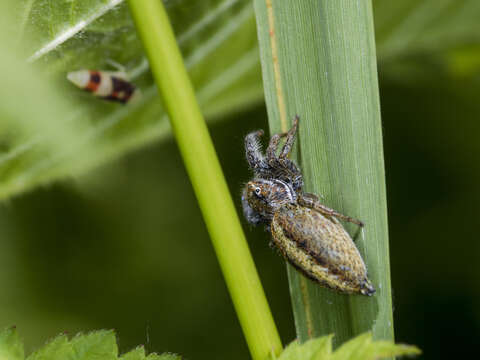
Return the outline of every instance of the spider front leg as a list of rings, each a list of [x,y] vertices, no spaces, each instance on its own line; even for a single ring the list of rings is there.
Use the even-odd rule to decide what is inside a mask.
[[[266,151],[266,160],[270,168],[269,171],[269,176],[274,177],[287,182],[292,185],[295,191],[300,191],[303,186],[303,178],[301,172],[293,161],[287,158],[289,155],[294,142],[299,119],[297,115],[293,122],[292,128],[287,133],[276,134],[272,136]],[[286,137],[286,140],[278,157],[276,156],[278,146],[282,137]]]
[[[263,154],[259,138],[261,136],[264,134],[263,130],[259,130],[254,132],[249,133],[245,138],[245,149],[247,161],[251,169],[255,172],[259,170],[268,168],[268,164]]]
[[[300,116],[296,115],[293,121],[292,127],[290,129],[285,135],[286,135],[286,140],[284,145],[279,156],[280,159],[284,159],[288,158],[295,140],[296,133],[298,127],[299,117]]]
[[[271,137],[269,144],[266,151],[266,156],[267,160],[271,163],[274,163],[277,159],[276,152],[281,138],[285,137],[289,133],[283,133],[279,134],[276,134]]]
[[[291,128],[288,132],[284,133],[276,134],[271,137],[266,153],[267,158],[270,162],[273,159],[277,159],[276,152],[281,138],[286,137],[286,140],[278,157],[278,159],[286,159],[289,155],[294,142],[298,124],[299,117],[297,115],[294,120]]]
[[[298,199],[299,204],[317,211],[325,215],[336,218],[353,223],[361,227],[365,226],[362,221],[340,213],[335,210],[328,207],[320,203],[318,198],[316,195],[309,193],[303,193]]]

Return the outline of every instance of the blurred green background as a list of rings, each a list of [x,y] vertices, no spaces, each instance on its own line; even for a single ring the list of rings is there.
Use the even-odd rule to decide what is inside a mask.
[[[59,161],[37,168],[39,161],[67,148],[48,141],[41,151],[22,151],[19,158],[11,151],[32,137],[32,122],[18,123],[28,103],[44,95],[21,96],[21,90],[36,83],[18,67],[16,75],[9,78],[8,53],[0,54],[3,81],[7,81],[8,91],[0,90],[0,190],[4,199],[0,205],[0,328],[16,324],[29,352],[57,334],[105,328],[117,330],[121,352],[144,343],[148,351],[175,351],[190,359],[224,358],[245,360],[249,355],[179,153],[165,125],[156,126],[162,113],[147,73],[138,79],[147,100],[131,111],[90,98],[65,84],[65,71],[82,66],[93,66],[108,57],[135,66],[141,62],[141,53],[125,11],[106,12],[84,32],[39,59],[47,74],[62,92],[62,105],[48,106],[70,110],[87,130],[120,118],[99,140],[74,147]],[[480,30],[478,1],[374,1],[387,183],[396,341],[417,344],[423,351],[422,359],[465,358],[475,352],[480,334],[480,286],[477,265],[480,243],[477,235],[480,170]],[[208,1],[201,5],[186,1],[166,2],[178,33],[203,13],[208,15],[223,5],[226,9],[197,36],[186,37],[182,50],[189,59],[196,86],[206,97],[202,104],[210,122],[210,130],[231,191],[238,207],[242,184],[250,177],[243,155],[243,137],[250,130],[267,127],[265,109],[261,99],[261,82],[256,52],[253,12],[243,1]],[[284,344],[295,338],[284,261],[268,247],[268,233],[245,224],[245,231]],[[207,51],[204,45],[236,23],[240,24],[202,59],[196,59]],[[24,36],[49,20],[47,16],[36,18],[47,2],[42,0]],[[65,119],[46,116],[47,108],[33,120],[59,124]],[[73,139],[76,129],[66,129],[67,140]],[[220,72],[226,85],[211,79]],[[78,1],[74,13],[86,16]],[[12,115],[10,104],[19,112]]]

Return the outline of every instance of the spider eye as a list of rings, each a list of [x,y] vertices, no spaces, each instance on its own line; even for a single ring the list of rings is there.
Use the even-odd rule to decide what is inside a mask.
[[[255,194],[258,196],[260,196],[261,192],[261,190],[258,186],[256,189],[255,187]]]

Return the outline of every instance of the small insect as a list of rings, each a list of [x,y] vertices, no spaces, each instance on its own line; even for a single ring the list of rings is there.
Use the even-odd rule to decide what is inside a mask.
[[[89,70],[84,69],[76,71],[70,72],[67,75],[67,79],[81,89],[92,93],[93,95],[109,101],[119,102],[125,104],[131,101],[139,94],[139,90],[136,86],[129,82],[125,73],[121,71],[111,72],[113,71]]]
[[[254,225],[264,225],[272,235],[272,245],[279,250],[285,259],[308,278],[327,287],[343,293],[356,293],[371,296],[376,292],[367,277],[367,271],[364,261],[350,236],[343,227],[338,219],[364,226],[362,222],[322,205],[316,195],[302,192],[303,178],[298,166],[288,158],[294,142],[299,120],[297,115],[292,127],[287,133],[272,135],[265,154],[263,155],[259,139],[263,134],[262,130],[248,134],[245,139],[245,148],[247,161],[255,177],[245,185],[242,195],[242,202],[244,214],[248,222]],[[282,138],[286,139],[277,157],[277,149]]]

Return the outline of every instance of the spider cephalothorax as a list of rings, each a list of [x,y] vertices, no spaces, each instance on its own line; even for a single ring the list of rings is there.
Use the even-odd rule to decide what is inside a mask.
[[[262,153],[259,138],[264,132],[261,130],[248,134],[245,139],[245,147],[247,160],[254,174],[254,179],[246,184],[242,194],[242,203],[245,217],[252,225],[265,224],[272,234],[272,243],[293,266],[309,278],[323,285],[344,293],[357,293],[370,296],[376,291],[367,277],[366,267],[353,241],[337,219],[341,219],[363,226],[362,222],[340,213],[321,204],[316,195],[302,192],[303,180],[302,175],[295,163],[288,158],[293,145],[298,124],[298,117],[296,117],[290,130],[286,133],[273,135],[265,154]],[[277,157],[277,148],[282,137],[287,138]]]
[[[251,208],[255,209],[255,213],[262,219],[262,222],[270,222],[274,213],[281,207],[287,204],[296,202],[297,196],[295,192],[289,184],[281,180],[275,179],[258,179],[249,182],[246,186],[245,193],[246,203],[251,204]]]

